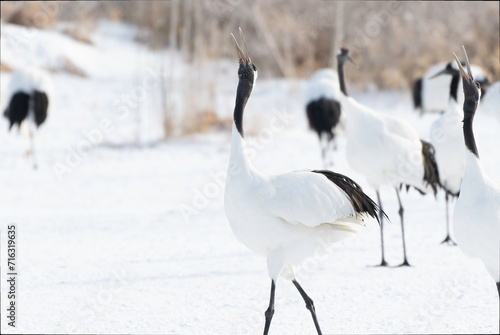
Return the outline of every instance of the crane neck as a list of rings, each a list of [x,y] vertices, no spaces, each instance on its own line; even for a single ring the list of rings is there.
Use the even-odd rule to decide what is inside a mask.
[[[242,138],[244,138],[243,121],[244,109],[252,91],[253,86],[253,82],[247,81],[249,80],[244,80],[240,79],[237,89],[237,93],[233,117],[234,119],[234,123],[238,132]]]
[[[340,88],[343,94],[347,97],[349,96],[345,82],[344,73],[344,61],[338,61],[338,73]]]
[[[473,120],[477,106],[477,102],[472,99],[467,99],[467,96],[463,105],[464,111],[464,116],[463,127],[464,141],[466,146],[468,150],[472,153],[479,159],[479,156],[477,148],[473,131]]]

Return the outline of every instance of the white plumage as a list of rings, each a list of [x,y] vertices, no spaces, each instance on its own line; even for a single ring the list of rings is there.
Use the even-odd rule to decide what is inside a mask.
[[[308,81],[305,92],[305,99],[306,103],[323,97],[334,100],[339,100],[341,92],[339,86],[338,75],[336,71],[329,68],[325,68],[315,71]]]
[[[49,97],[52,96],[53,88],[52,82],[49,76],[46,72],[42,70],[37,68],[30,67],[15,70],[12,74],[10,80],[8,88],[9,88],[9,95],[7,100],[8,102],[14,93],[19,92],[24,92],[30,94],[35,90],[41,91],[46,93]]]
[[[467,255],[473,257],[478,257],[484,264],[489,273],[496,282],[500,282],[499,268],[500,256],[500,185],[488,177],[483,171],[480,160],[472,153],[467,150],[466,155],[466,167],[462,182],[460,194],[455,206],[454,217],[454,231],[457,242],[461,250]]]
[[[460,187],[465,168],[465,147],[462,129],[463,111],[459,104],[454,100],[450,99],[449,104],[446,110],[431,126],[431,141],[434,146],[436,161],[438,165],[441,184],[445,189],[451,193],[456,194],[460,191]]]

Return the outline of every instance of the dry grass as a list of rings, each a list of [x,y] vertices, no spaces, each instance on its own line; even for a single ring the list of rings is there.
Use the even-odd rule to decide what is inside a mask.
[[[4,72],[8,73],[13,72],[13,69],[9,66],[6,64],[2,62],[0,62],[0,72]]]
[[[187,135],[199,133],[205,133],[211,130],[230,130],[232,126],[232,118],[220,119],[217,114],[213,111],[206,110],[196,115],[194,114],[188,115],[183,118],[180,124],[180,135]]]
[[[44,28],[52,25],[56,22],[58,15],[58,3],[29,1],[27,2],[13,3],[9,5],[2,3],[2,12],[5,8],[6,13],[2,13],[2,19],[9,23],[29,27]]]
[[[66,57],[62,57],[64,58],[61,58],[58,65],[53,67],[49,69],[50,72],[55,73],[68,73],[81,78],[86,78],[87,74],[81,69],[68,59]]]
[[[90,45],[93,45],[93,42],[90,37],[95,30],[97,26],[96,20],[85,20],[76,23],[69,28],[65,29],[63,33],[77,41]]]

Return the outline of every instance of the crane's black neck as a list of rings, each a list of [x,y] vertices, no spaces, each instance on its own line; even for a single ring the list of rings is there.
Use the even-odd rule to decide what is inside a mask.
[[[472,152],[478,159],[479,156],[473,132],[473,120],[477,106],[477,101],[466,97],[463,108],[464,108],[464,121],[463,128],[464,138],[465,144],[468,150]]]
[[[253,82],[244,79],[240,79],[238,85],[235,105],[234,112],[234,122],[238,131],[243,139],[244,138],[243,123],[243,119],[244,109],[249,98],[253,87]]]
[[[450,98],[455,100],[453,101],[457,102],[458,100],[458,86],[460,78],[460,74],[459,71],[455,71],[457,72],[452,74],[452,79],[450,87]]]
[[[349,96],[345,82],[344,73],[344,61],[342,60],[338,60],[338,72],[340,88],[342,92],[346,97]]]

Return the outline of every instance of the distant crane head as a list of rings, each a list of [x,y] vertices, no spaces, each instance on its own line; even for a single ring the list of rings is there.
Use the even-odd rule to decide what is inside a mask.
[[[243,33],[241,28],[239,28],[240,35],[244,49],[244,52],[231,32],[231,35],[237,51],[239,59],[239,66],[238,75],[240,80],[250,81],[253,85],[257,78],[257,68],[252,62],[248,54],[248,51]]]
[[[453,67],[453,61],[450,61],[445,68],[441,71],[437,73],[428,79],[433,79],[442,75],[452,75],[459,74],[459,70]],[[465,65],[464,63],[463,65]]]
[[[338,62],[343,64],[346,60],[354,64],[355,64],[354,60],[352,59],[348,53],[349,53],[349,49],[345,47],[341,47],[338,53],[337,54],[337,58]]]
[[[480,84],[474,80],[471,71],[470,65],[465,48],[466,47],[462,46],[465,55],[466,61],[467,73],[455,53],[453,53],[460,72],[462,77],[464,96],[465,94],[464,111],[464,116],[465,118],[473,116],[476,110],[480,97]]]

